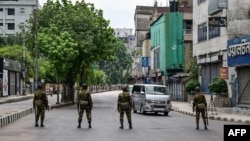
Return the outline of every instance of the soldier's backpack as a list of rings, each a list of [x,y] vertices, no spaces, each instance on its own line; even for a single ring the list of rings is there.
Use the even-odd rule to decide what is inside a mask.
[[[43,104],[41,100],[35,100],[35,105],[39,107],[43,106]]]
[[[88,101],[82,100],[80,101],[79,102],[80,106],[88,106]]]
[[[121,108],[126,109],[130,108],[129,107],[129,102],[122,102],[121,104],[120,102]]]

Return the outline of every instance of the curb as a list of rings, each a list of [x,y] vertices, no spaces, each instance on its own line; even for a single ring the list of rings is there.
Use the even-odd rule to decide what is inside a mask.
[[[228,121],[238,123],[246,124],[250,124],[250,120],[247,120],[243,121],[239,119],[240,120],[236,120],[233,118],[230,119],[226,117],[222,118],[222,117],[210,115],[209,117],[208,115],[208,119],[213,120]],[[176,109],[173,109],[173,111],[181,113],[187,115],[195,117],[195,114],[193,113],[188,112]]]
[[[13,113],[3,116],[0,117],[0,128],[2,128],[15,121],[21,118],[34,112],[33,108],[27,108],[27,109],[17,112]],[[50,109],[62,108],[63,107],[74,105],[73,103],[65,103],[61,104],[55,104],[50,106]]]
[[[25,97],[21,97],[14,99],[9,99],[2,101],[0,101],[0,104],[9,103],[22,101],[31,99],[32,98],[34,97],[32,96],[23,96]]]
[[[22,117],[27,115],[33,112],[32,108],[27,108],[29,109],[26,109],[22,111],[6,115],[2,117],[0,117],[0,128],[1,128],[8,125],[9,124],[17,120]]]

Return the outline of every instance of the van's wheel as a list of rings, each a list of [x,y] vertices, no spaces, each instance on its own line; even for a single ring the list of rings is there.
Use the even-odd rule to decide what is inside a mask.
[[[145,111],[143,109],[143,105],[141,105],[140,108],[140,113],[144,115],[145,113]]]
[[[135,108],[134,103],[133,105],[133,113],[136,113],[137,111]]]
[[[169,112],[164,112],[164,116],[168,116]]]

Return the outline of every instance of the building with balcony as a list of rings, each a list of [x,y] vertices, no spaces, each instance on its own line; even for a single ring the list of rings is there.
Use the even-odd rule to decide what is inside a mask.
[[[19,32],[21,32],[21,30],[19,27],[19,26],[23,26],[26,24],[26,20],[29,19],[32,12],[36,7],[38,0],[1,0],[0,3],[0,35],[4,36],[13,35]]]
[[[245,45],[249,45],[249,41],[248,37],[250,32],[250,0],[212,0],[214,1],[206,0],[193,0],[193,34],[193,54],[199,66],[199,80],[201,84],[201,92],[211,94],[208,88],[209,82],[210,84],[213,78],[218,77],[225,79],[228,85],[228,94],[231,99],[232,106],[241,105],[250,105],[250,93],[249,95],[250,86],[248,82],[250,81],[249,74],[249,62],[244,62],[246,59],[247,55],[239,55],[243,52],[242,46],[245,50]],[[233,46],[240,46],[239,48]]]

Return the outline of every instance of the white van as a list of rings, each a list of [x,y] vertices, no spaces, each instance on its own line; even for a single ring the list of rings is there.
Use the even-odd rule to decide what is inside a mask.
[[[132,94],[132,102],[133,106],[132,108],[134,113],[138,112],[139,110],[141,114],[145,114],[147,112],[154,112],[155,114],[159,113],[163,113],[167,116],[171,110],[172,108],[172,106],[170,96],[168,92],[167,86],[162,85],[148,84],[135,84],[133,85]]]

